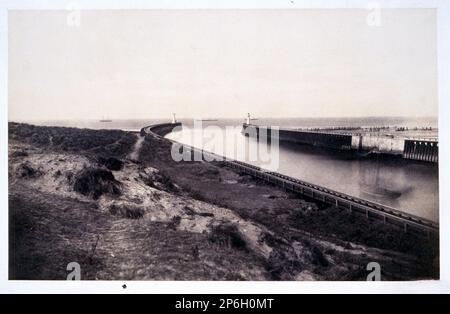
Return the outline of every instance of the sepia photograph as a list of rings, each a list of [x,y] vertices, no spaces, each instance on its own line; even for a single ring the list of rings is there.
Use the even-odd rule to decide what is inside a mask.
[[[7,73],[7,114],[5,118],[7,173],[3,173],[7,232],[7,282],[72,281],[114,281],[124,289],[135,281],[216,282],[360,282],[364,281],[439,282],[442,271],[441,223],[443,187],[440,183],[440,155],[439,36],[437,7],[427,6],[394,7],[361,0],[358,7],[299,7],[291,0],[278,7],[175,7],[114,8],[90,7],[85,2],[61,2],[57,9],[9,8],[7,12]]]

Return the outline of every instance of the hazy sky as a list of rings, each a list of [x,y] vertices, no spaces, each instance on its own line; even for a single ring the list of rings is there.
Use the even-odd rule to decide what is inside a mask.
[[[9,11],[9,120],[36,119],[100,118],[105,115],[110,118],[170,118],[172,111],[180,117],[243,117],[248,111],[258,117],[284,117],[437,115],[436,17],[433,9],[393,9],[380,11],[381,26],[368,26],[367,21],[368,10],[234,10],[212,11],[207,10],[175,11],[81,11],[80,27],[72,27],[67,24],[68,11]]]

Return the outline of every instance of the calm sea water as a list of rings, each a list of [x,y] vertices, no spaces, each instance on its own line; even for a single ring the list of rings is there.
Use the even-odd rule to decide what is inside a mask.
[[[278,172],[312,183],[389,206],[438,222],[439,218],[439,193],[438,170],[437,165],[407,161],[399,158],[389,159],[358,159],[306,146],[293,144],[281,144],[279,152]],[[183,143],[195,146],[201,146],[203,142],[204,148],[214,152],[264,167],[260,162],[248,160],[248,156],[236,156],[236,151],[248,146],[254,140],[245,137],[239,132],[243,119],[221,119],[217,121],[202,122],[202,128],[194,128],[194,120],[183,120],[183,129],[166,136]],[[287,119],[263,119],[253,120],[254,124],[289,127],[364,126],[394,126],[423,127],[428,126],[437,127],[437,120],[433,118],[340,118],[336,119],[296,118]],[[68,126],[101,129],[119,129],[136,131],[147,125],[164,122],[169,120],[141,120],[115,120],[109,123],[102,123],[96,120],[70,121],[30,121],[35,124],[59,126]],[[227,129],[226,133],[217,131]],[[256,145],[267,145],[262,142]],[[217,134],[226,134],[218,137]]]

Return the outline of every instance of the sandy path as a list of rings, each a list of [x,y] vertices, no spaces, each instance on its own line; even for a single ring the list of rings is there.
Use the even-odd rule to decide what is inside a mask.
[[[141,136],[140,134],[136,136],[138,137],[138,138],[133,148],[132,152],[128,155],[128,159],[135,161],[138,161],[139,157],[139,153],[143,143],[145,136]]]

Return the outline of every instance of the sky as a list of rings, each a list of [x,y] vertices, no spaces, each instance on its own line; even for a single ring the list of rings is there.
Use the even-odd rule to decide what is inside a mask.
[[[31,120],[123,118],[171,118],[172,112],[181,118],[242,118],[249,112],[256,117],[349,117],[372,116],[438,116],[437,81],[436,13],[434,9],[382,9],[376,12],[363,9],[316,9],[312,10],[187,10],[83,11],[79,12],[63,11],[9,11],[9,63],[9,121]]]

